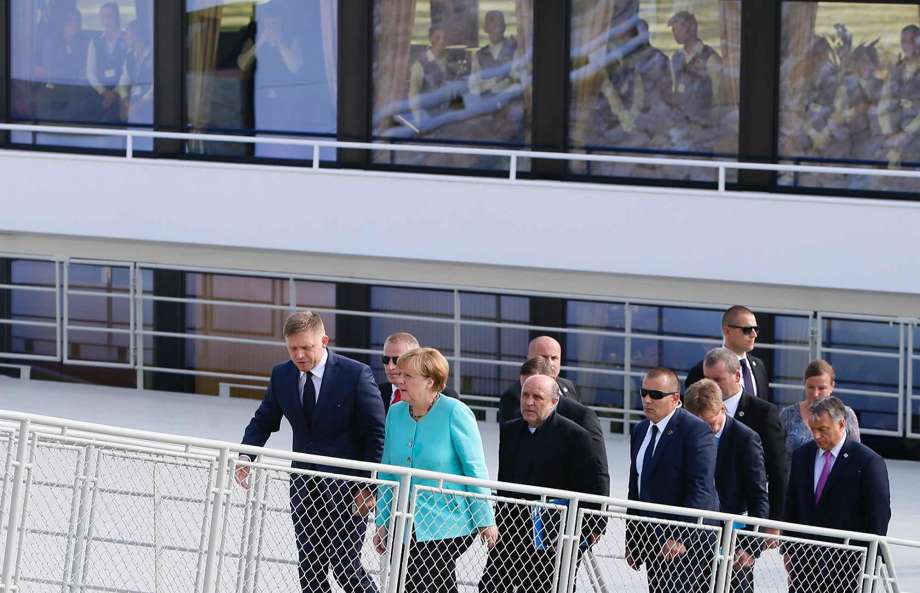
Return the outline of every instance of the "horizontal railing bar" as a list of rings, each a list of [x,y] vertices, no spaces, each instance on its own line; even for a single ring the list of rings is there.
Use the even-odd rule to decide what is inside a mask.
[[[0,318],[0,325],[16,326],[17,325],[35,327],[44,327],[57,328],[57,322],[45,322],[14,319],[4,319]]]
[[[129,328],[101,327],[81,325],[77,325],[69,322],[65,324],[69,331],[78,331],[92,333],[115,334],[133,334],[132,330]],[[128,348],[128,345],[123,346]]]
[[[234,135],[84,127],[0,123],[0,130],[60,134],[129,137],[235,143],[368,150],[391,152],[419,152],[424,153],[526,158],[579,162],[624,163],[713,169],[813,173],[826,173],[888,177],[920,178],[919,171],[849,167],[743,162],[720,160],[625,156],[504,149],[410,144],[394,144],[367,142],[356,142],[263,136],[240,136]]]
[[[129,291],[124,292],[97,290],[73,289],[68,286],[66,292],[66,296],[88,296],[93,297],[108,298],[131,299],[133,295]]]
[[[820,349],[821,353],[827,353],[862,356],[882,358],[891,358],[896,359],[900,358],[900,354],[897,352],[882,352],[867,350],[847,349],[843,348],[827,347],[822,346]]]
[[[27,292],[42,292],[55,293],[57,289],[56,286],[26,285],[20,284],[0,283],[0,290],[20,291]]]

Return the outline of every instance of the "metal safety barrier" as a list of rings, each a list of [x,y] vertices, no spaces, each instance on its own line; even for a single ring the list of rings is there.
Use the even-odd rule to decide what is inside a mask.
[[[719,593],[748,590],[786,592],[906,592],[904,575],[917,570],[920,542],[527,486],[403,468],[119,428],[13,412],[0,412],[0,523],[2,527],[2,589],[3,593],[55,590],[121,593],[278,591],[396,593],[427,591],[538,591],[550,593],[641,591]],[[494,547],[480,530],[497,525]],[[415,477],[435,486],[412,485]]]

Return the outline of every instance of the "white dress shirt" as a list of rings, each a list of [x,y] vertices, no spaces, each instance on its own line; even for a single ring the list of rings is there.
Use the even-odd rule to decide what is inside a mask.
[[[753,367],[750,360],[745,353],[745,354],[738,356],[739,364],[741,364],[742,359],[747,361],[748,368],[751,374],[752,383],[752,387],[753,393],[750,394],[756,397],[758,395],[757,390],[757,385],[756,380],[753,373]],[[728,348],[723,340],[722,348]],[[742,365],[742,389],[743,387],[743,363]]]
[[[324,351],[323,356],[318,364],[310,371],[312,374],[312,379],[316,395],[315,404],[318,400],[319,394],[320,393],[323,376],[328,357],[328,351]],[[305,382],[307,374],[306,372],[300,372],[299,383],[299,388],[302,406],[304,404],[303,398]]]
[[[816,454],[816,458],[813,479],[813,491],[817,491],[817,487],[824,465],[824,450],[818,447]],[[843,436],[838,444],[831,449],[831,454],[830,469],[832,469],[846,440],[846,435]]]
[[[655,443],[651,444],[654,455],[655,448],[665,430],[668,423],[678,408],[676,408],[669,414],[656,423],[650,423],[636,457],[636,468],[639,478],[639,489],[641,495],[641,479],[644,462],[645,451],[650,444],[652,432],[652,426],[658,426],[658,432]]]
[[[738,408],[740,404],[741,397],[743,393],[743,386],[740,391],[731,397],[723,400],[727,415],[733,418],[735,417]]]

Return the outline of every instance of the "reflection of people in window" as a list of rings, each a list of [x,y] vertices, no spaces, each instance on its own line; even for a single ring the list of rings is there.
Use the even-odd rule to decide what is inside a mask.
[[[892,66],[883,90],[879,109],[881,130],[886,136],[884,145],[887,150],[886,156],[891,166],[897,166],[903,161],[911,162],[920,160],[920,95],[920,26],[908,25],[901,30],[901,44],[902,54],[896,64]]]
[[[427,120],[444,114],[449,111],[452,97],[450,93],[442,89],[448,82],[446,31],[442,26],[435,24],[429,28],[429,47],[424,53],[412,66],[410,70],[409,95],[410,108],[417,125],[424,125]]]
[[[264,85],[277,87],[283,84],[290,74],[297,73],[303,65],[303,57],[299,43],[296,38],[288,38],[285,32],[282,20],[278,15],[270,14],[259,18],[255,42],[248,40],[245,45],[237,60],[237,64],[242,71],[249,71],[254,65],[265,79]],[[279,89],[273,88],[274,93]]]
[[[36,75],[38,80],[44,79],[48,98],[46,112],[39,115],[52,120],[81,120],[85,106],[84,90],[86,83],[86,59],[88,40],[82,29],[82,14],[76,9],[65,12],[61,38],[53,37],[46,39],[42,49],[41,65]]]
[[[843,82],[846,95],[845,109],[842,115],[842,122],[849,129],[851,144],[850,156],[855,159],[866,160],[875,160],[879,158],[882,134],[878,122],[878,105],[884,83],[877,75],[879,64],[879,56],[875,46],[877,42],[858,46],[853,50]],[[872,178],[861,179],[856,176],[852,176],[851,184],[866,183]]]
[[[114,2],[107,2],[100,7],[100,18],[104,30],[91,40],[88,48],[86,67],[88,81],[100,98],[98,120],[104,122],[118,122],[121,118],[121,98],[117,90],[123,71],[128,51],[126,42],[121,30],[120,14],[118,4]]]
[[[146,28],[138,21],[133,21],[126,28],[125,37],[128,49],[125,65],[120,87],[128,103],[128,121],[134,123],[153,123],[153,51],[148,39]]]
[[[483,27],[489,38],[489,43],[478,50],[474,56],[470,81],[470,87],[473,92],[479,94],[497,93],[505,91],[517,81],[512,65],[517,47],[517,43],[514,37],[505,37],[506,25],[504,14],[500,11],[494,10],[486,14]]]
[[[701,129],[712,125],[714,116],[713,108],[721,103],[721,80],[722,60],[718,53],[699,38],[697,21],[694,15],[687,11],[681,11],[674,14],[668,21],[675,41],[682,47],[671,56],[671,68],[673,76],[675,106],[688,120],[684,125],[688,126],[689,137],[674,139],[679,146],[688,142],[701,149],[711,138]],[[682,132],[679,128],[674,132]]]

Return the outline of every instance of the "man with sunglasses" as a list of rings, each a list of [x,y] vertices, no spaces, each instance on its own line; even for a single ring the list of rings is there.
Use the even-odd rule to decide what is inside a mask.
[[[407,351],[420,347],[417,338],[408,332],[397,332],[388,336],[384,343],[382,361],[387,381],[378,385],[384,407],[384,413],[388,412],[390,405],[401,400],[402,395],[397,387],[401,373],[397,365],[398,358]],[[459,397],[456,391],[449,387],[445,387],[444,394],[455,398]]]
[[[679,377],[670,369],[658,367],[649,370],[642,382],[641,397],[645,419],[633,429],[631,439],[631,464],[629,477],[628,498],[632,500],[704,510],[719,510],[719,502],[715,484],[716,446],[713,435],[707,424],[680,406]],[[716,544],[715,536],[701,530],[681,526],[636,520],[629,520],[626,529],[626,561],[635,571],[645,564],[650,593],[698,590],[699,566],[705,565],[707,554],[710,559]],[[664,513],[629,509],[629,514],[662,519],[687,521],[686,517]]]
[[[769,400],[769,379],[766,366],[760,359],[750,354],[754,348],[759,332],[756,318],[753,312],[745,306],[735,305],[730,308],[723,314],[722,321],[723,346],[733,352],[738,358],[741,368],[744,390],[752,396]],[[700,362],[690,370],[685,381],[685,389],[704,377],[703,366],[703,361]]]

